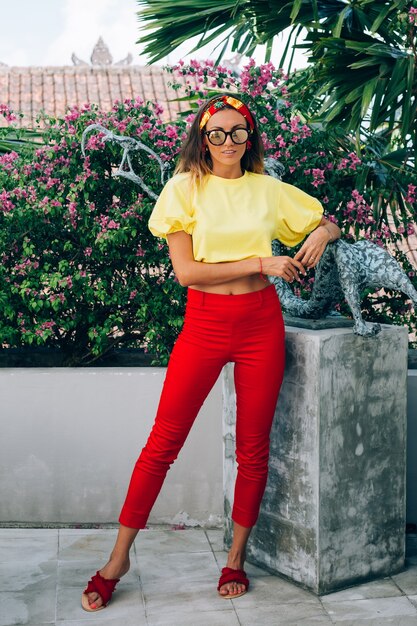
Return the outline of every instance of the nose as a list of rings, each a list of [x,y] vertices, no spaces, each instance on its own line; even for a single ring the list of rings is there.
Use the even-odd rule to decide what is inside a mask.
[[[233,141],[231,137],[231,134],[229,134],[226,136],[225,145],[230,146],[234,145]]]

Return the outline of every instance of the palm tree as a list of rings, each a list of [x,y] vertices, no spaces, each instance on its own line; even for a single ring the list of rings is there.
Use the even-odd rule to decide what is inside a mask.
[[[274,36],[291,26],[296,36],[301,30],[300,25],[310,25],[319,18],[318,3],[314,0],[310,2],[282,3],[275,0],[176,0],[174,10],[172,2],[164,0],[138,0],[141,9],[138,13],[139,21],[144,23],[144,29],[153,31],[139,38],[139,42],[146,45],[145,53],[150,55],[150,63],[161,59],[181,44],[198,35],[202,36],[193,51],[224,34],[223,46],[218,56],[219,61],[230,43],[233,51],[250,56],[258,45],[266,45],[266,60],[270,59]]]
[[[290,26],[291,30],[280,66],[294,45],[307,49],[311,66],[300,73],[295,82],[300,93],[310,93],[313,84],[316,98],[305,98],[306,112],[312,112],[324,122],[340,126],[346,130],[358,131],[363,125],[372,132],[382,128],[389,133],[394,146],[408,146],[407,158],[415,159],[417,148],[417,92],[416,49],[417,16],[413,12],[411,1],[401,0],[329,0],[297,0],[293,3],[274,0],[176,0],[175,5],[169,0],[139,0],[139,20],[149,32],[141,36],[138,43],[145,44],[145,53],[150,55],[150,62],[157,61],[194,36],[201,35],[196,49],[223,35],[218,61],[231,43],[232,50],[250,56],[258,45],[266,45],[266,60],[270,59],[274,37]],[[320,105],[317,111],[318,97]]]

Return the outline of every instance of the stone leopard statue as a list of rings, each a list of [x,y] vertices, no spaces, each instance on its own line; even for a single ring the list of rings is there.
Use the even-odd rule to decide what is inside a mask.
[[[329,315],[333,310],[335,305],[345,299],[351,309],[354,321],[353,333],[363,336],[373,336],[380,332],[381,328],[380,324],[363,321],[361,310],[361,292],[369,286],[376,289],[385,288],[402,291],[411,299],[415,308],[417,308],[417,292],[397,261],[386,251],[374,243],[364,240],[351,244],[340,239],[327,246],[316,268],[315,279],[310,300],[305,300],[295,295],[287,282],[279,277],[271,277],[280,299],[284,311],[296,317],[318,319]],[[273,241],[273,255],[281,254],[281,247],[278,241]]]

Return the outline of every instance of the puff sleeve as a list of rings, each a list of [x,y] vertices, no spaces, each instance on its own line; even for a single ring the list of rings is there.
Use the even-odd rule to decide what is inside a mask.
[[[191,203],[191,195],[188,191],[189,187],[189,179],[180,174],[175,176],[168,181],[164,187],[155,205],[148,222],[148,226],[153,235],[157,237],[165,237],[169,234],[182,230],[189,234],[192,234],[194,225],[193,213]]]
[[[307,234],[308,234],[318,226],[323,216],[323,208],[320,202],[312,196],[292,185],[282,182],[278,202],[278,210],[277,225],[275,237],[285,245],[291,247],[295,246],[301,242]]]

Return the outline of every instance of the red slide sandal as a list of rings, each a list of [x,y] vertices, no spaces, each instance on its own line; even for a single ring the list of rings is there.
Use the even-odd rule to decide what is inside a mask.
[[[117,584],[121,579],[106,579],[102,577],[98,570],[97,572],[88,583],[87,587],[82,594],[81,604],[83,609],[90,612],[94,612],[102,609],[106,607],[110,600]],[[99,607],[92,609],[88,601],[88,593],[97,592],[101,597],[103,604]]]
[[[243,595],[248,591],[249,585],[249,581],[244,570],[235,570],[231,568],[225,567],[222,570],[222,574],[219,580],[217,590],[220,591],[221,586],[229,582],[233,582],[245,585],[246,589],[240,593],[234,594],[230,594],[224,595],[219,593],[220,597],[227,599],[235,599]]]

